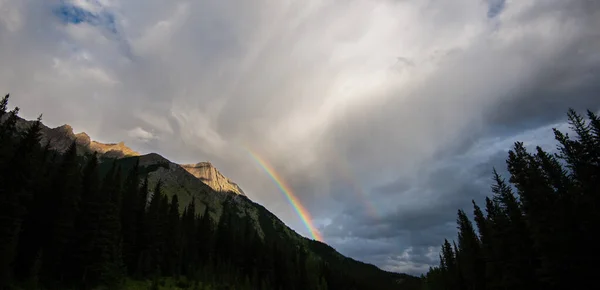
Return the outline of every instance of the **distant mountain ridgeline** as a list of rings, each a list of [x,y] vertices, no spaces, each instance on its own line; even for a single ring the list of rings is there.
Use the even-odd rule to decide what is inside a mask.
[[[574,133],[573,137],[554,129],[555,138],[558,143],[558,153],[552,154],[537,147],[534,152],[528,152],[523,143],[517,142],[509,153],[506,163],[510,174],[508,182],[494,171],[491,197],[485,199],[485,212],[473,201],[473,211],[476,230],[464,211],[458,210],[458,241],[452,244],[447,240],[443,242],[439,266],[430,269],[425,278],[424,289],[432,290],[493,289],[575,289],[595,285],[598,266],[598,256],[596,252],[597,239],[594,235],[600,222],[600,120],[596,114],[588,110],[588,121],[571,109],[568,114],[569,122]]]
[[[91,140],[90,136],[84,132],[75,134],[72,127],[67,124],[54,128],[50,128],[42,124],[40,132],[41,133],[40,144],[49,144],[51,149],[64,153],[74,140],[77,145],[77,154],[82,155],[97,152],[101,158],[106,159],[121,158],[139,156],[141,155],[127,146],[123,142],[107,144]],[[243,191],[238,185],[227,178],[220,172],[209,162],[200,162],[196,164],[178,164],[184,169],[210,187],[214,190],[220,192],[232,192],[238,194],[244,195]],[[171,162],[157,154],[149,154],[144,157],[144,164],[166,164]],[[17,118],[16,125],[16,130],[22,132],[32,125],[34,121],[25,120],[21,118]],[[9,115],[5,115],[5,118]]]
[[[0,288],[31,289],[90,289],[100,286],[110,289],[361,289],[419,289],[421,280],[408,275],[386,272],[374,266],[345,257],[326,244],[301,237],[265,208],[247,198],[239,187],[208,164],[183,167],[155,154],[141,155],[122,144],[104,144],[92,141],[85,133],[74,134],[69,125],[51,129],[36,121],[26,121],[18,117],[18,110],[9,111],[7,96],[0,104]]]

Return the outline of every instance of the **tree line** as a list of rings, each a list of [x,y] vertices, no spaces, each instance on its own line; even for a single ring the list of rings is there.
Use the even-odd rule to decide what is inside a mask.
[[[594,235],[600,221],[600,119],[592,111],[587,112],[587,119],[571,109],[567,115],[574,137],[553,128],[557,146],[557,153],[552,154],[539,147],[530,153],[522,142],[517,142],[509,152],[506,162],[510,176],[508,182],[494,170],[493,175],[492,196],[486,198],[484,211],[473,201],[474,225],[463,210],[457,210],[458,239],[455,243],[445,240],[441,248],[439,266],[431,268],[425,276],[424,290],[484,289],[571,289],[580,285],[592,285],[598,259],[595,247],[597,239]]]

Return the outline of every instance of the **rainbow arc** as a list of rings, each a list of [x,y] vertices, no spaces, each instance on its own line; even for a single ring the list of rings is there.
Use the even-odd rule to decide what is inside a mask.
[[[294,209],[310,233],[313,239],[319,241],[323,242],[323,237],[316,228],[313,223],[312,218],[310,214],[302,204],[293,192],[291,187],[284,180],[264,158],[262,158],[256,153],[247,148],[246,149],[249,154],[258,165],[265,171],[278,187],[282,193],[283,193],[290,204]]]

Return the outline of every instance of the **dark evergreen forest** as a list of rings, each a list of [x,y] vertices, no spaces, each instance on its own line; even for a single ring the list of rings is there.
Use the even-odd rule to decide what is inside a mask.
[[[64,154],[52,150],[49,144],[40,145],[41,117],[25,130],[17,130],[18,108],[8,111],[8,95],[0,101],[0,246],[0,289],[126,289],[165,289],[165,276],[173,281],[172,289],[415,289],[421,287],[431,290],[494,289],[572,289],[576,285],[591,284],[597,268],[594,233],[600,221],[600,120],[596,114],[587,111],[587,119],[572,110],[567,113],[574,137],[554,129],[558,150],[554,155],[537,147],[534,152],[528,152],[523,143],[516,142],[506,161],[509,174],[508,181],[493,170],[492,195],[486,199],[483,209],[473,201],[473,223],[464,210],[458,210],[458,237],[456,241],[443,241],[439,265],[430,269],[421,282],[417,278],[401,285],[389,285],[386,273],[357,262],[337,262],[330,247],[313,241],[308,248],[279,236],[260,237],[252,224],[229,209],[231,202],[225,202],[221,218],[216,222],[206,213],[197,211],[193,200],[181,213],[177,195],[168,198],[159,184],[149,189],[146,171],[137,164],[122,167],[116,159],[105,159],[95,154],[79,155],[75,141]],[[147,281],[133,285],[131,281]]]
[[[159,184],[150,188],[145,170],[139,166],[139,162],[125,170],[116,159],[103,159],[95,154],[78,155],[77,145],[74,141],[66,152],[59,153],[51,149],[49,144],[41,145],[41,116],[26,129],[17,130],[18,108],[8,111],[8,95],[0,101],[0,164],[0,289],[266,289],[302,290],[307,289],[397,289],[396,277],[403,278],[404,284],[400,289],[419,289],[420,280],[410,276],[382,271],[373,266],[349,259],[340,255],[333,257],[334,250],[327,245],[314,241],[308,241],[308,246],[291,242],[281,235],[274,234],[261,238],[248,218],[241,218],[228,208],[232,202],[225,202],[222,216],[216,222],[205,212],[196,212],[194,201],[181,212],[177,194],[169,199]]]
[[[458,210],[458,240],[452,243],[447,240],[443,242],[439,266],[430,269],[425,278],[424,289],[434,290],[443,289],[447,290],[514,289],[586,289],[595,285],[594,276],[598,269],[598,256],[595,248],[597,239],[594,235],[600,222],[600,120],[594,112],[587,111],[587,120],[572,109],[567,113],[574,137],[554,129],[558,149],[556,154],[548,153],[538,146],[534,152],[528,152],[523,143],[517,142],[509,152],[506,164],[510,175],[507,181],[494,170],[493,175],[492,195],[485,200],[484,210],[473,201],[474,226],[464,210]]]

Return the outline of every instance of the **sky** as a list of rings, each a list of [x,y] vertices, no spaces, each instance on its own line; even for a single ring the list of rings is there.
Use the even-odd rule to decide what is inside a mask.
[[[480,202],[490,193],[491,172],[494,167],[505,174],[505,158],[514,141],[555,150],[551,128],[569,129],[565,122],[567,108],[600,110],[600,2],[591,0],[330,0],[235,1],[85,0],[0,0],[0,92],[11,93],[11,105],[21,107],[21,115],[32,120],[41,112],[48,127],[67,124],[101,142],[123,142],[140,153],[156,152],[177,163],[209,161],[240,186],[251,199],[265,206],[300,234],[310,234],[277,186],[249,155],[248,149],[270,163],[309,212],[325,241],[343,254],[394,271],[419,275],[438,262],[439,244],[456,236],[455,216],[459,207],[472,212],[471,199]]]

